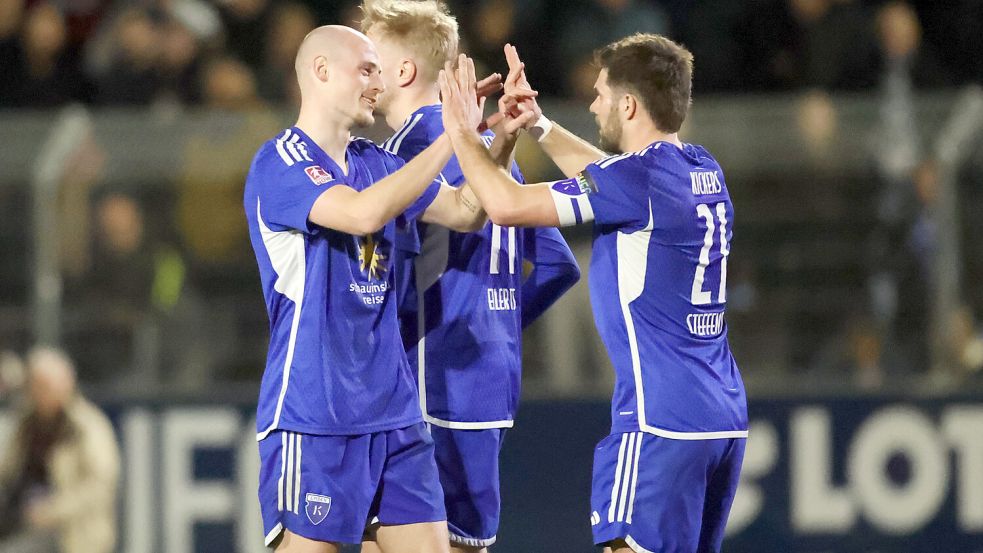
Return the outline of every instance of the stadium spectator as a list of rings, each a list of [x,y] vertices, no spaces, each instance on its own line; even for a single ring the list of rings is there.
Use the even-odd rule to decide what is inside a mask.
[[[797,67],[801,68],[801,73],[793,76],[792,85],[830,89],[858,89],[871,87],[875,82],[876,74],[870,70],[876,59],[871,17],[867,10],[854,0],[788,0],[788,8],[797,27],[796,35],[799,41],[796,46]]]
[[[120,468],[118,446],[111,424],[104,414],[78,392],[72,362],[60,351],[43,347],[32,350],[27,357],[28,375],[27,400],[19,408],[19,419],[11,442],[5,447],[0,466],[0,492],[2,499],[4,529],[0,551],[12,553],[112,553],[116,540],[116,497]]]
[[[559,34],[559,45],[555,53],[570,70],[568,80],[568,93],[577,98],[589,100],[594,98],[593,86],[597,73],[593,60],[593,52],[600,46],[637,32],[657,34],[669,36],[670,29],[668,16],[657,4],[635,0],[591,0],[585,4],[571,3],[565,5],[566,13],[563,19],[565,23]]]
[[[902,1],[891,1],[882,6],[878,11],[876,17],[878,45],[881,61],[883,79],[888,82],[892,79],[902,79],[910,82],[914,88],[936,88],[951,82],[951,78],[945,73],[936,55],[929,44],[924,43],[922,39],[923,30],[917,14],[909,3]]]
[[[226,51],[232,56],[242,61],[251,67],[260,67],[263,62],[263,49],[257,46],[258,41],[267,35],[267,31],[273,9],[270,0],[228,0],[220,3],[220,13],[224,26],[226,42]]]
[[[115,105],[149,105],[156,99],[162,88],[162,78],[159,67],[160,57],[159,45],[163,37],[160,26],[145,9],[133,7],[125,10],[114,23],[114,56],[108,68],[99,78],[99,98],[101,103]]]
[[[227,57],[222,57],[210,61],[205,67],[202,86],[205,105],[215,109],[233,111],[241,111],[259,108],[262,102],[258,96],[256,78],[251,68],[245,64],[233,58]]]
[[[78,361],[83,379],[87,381],[106,380],[133,370],[135,351],[135,330],[145,323],[150,306],[150,292],[153,282],[154,259],[152,251],[143,244],[147,236],[142,210],[133,198],[119,193],[110,193],[96,201],[94,211],[95,225],[90,263],[83,274],[67,282],[70,301],[69,308],[78,315],[69,319],[67,338],[70,349]],[[76,325],[75,320],[83,321]]]
[[[920,153],[925,149],[916,117],[915,92],[917,88],[938,85],[946,81],[939,64],[921,39],[922,29],[914,9],[905,1],[891,1],[879,8],[876,19],[878,44],[881,66],[881,96],[880,123],[874,144],[880,188],[877,200],[876,224],[869,240],[870,275],[868,284],[872,311],[886,331],[886,339],[891,346],[908,350],[908,359],[919,365],[927,363],[927,343],[929,300],[931,276],[934,272],[935,228],[931,214],[937,187],[936,167],[932,161],[920,161]]]
[[[4,46],[5,67],[10,71],[4,86],[7,90],[4,104],[10,106],[45,108],[55,107],[74,101],[88,100],[88,87],[83,76],[73,63],[66,47],[68,38],[64,15],[52,4],[44,2],[33,6],[25,13],[18,43]],[[16,8],[10,10],[7,15],[8,23],[16,16]]]
[[[201,95],[199,84],[202,62],[201,58],[202,46],[198,36],[189,28],[176,20],[170,20],[163,24],[161,30],[162,43],[161,54],[162,92],[178,103],[188,105],[200,103]]]
[[[316,26],[316,21],[310,9],[305,5],[293,2],[276,5],[265,40],[264,62],[259,71],[259,86],[261,94],[267,101],[299,105],[299,88],[294,77],[294,62],[297,50],[304,37]]]
[[[18,39],[18,32],[23,18],[24,0],[9,0],[0,3],[0,67],[9,68],[15,68],[20,62]],[[15,97],[16,89],[12,86],[16,83],[14,79],[0,79],[0,107],[12,107]]]
[[[248,167],[251,147],[265,135],[276,131],[279,122],[260,109],[264,105],[257,94],[255,77],[249,67],[231,58],[218,58],[206,64],[203,79],[203,99],[206,107],[242,116],[236,132],[213,135],[194,135],[189,137],[178,190],[177,215],[183,241],[188,247],[196,268],[215,268],[216,276],[228,276],[228,264],[249,255],[243,247],[246,237],[246,228],[241,216],[241,185],[245,175],[242,167]]]
[[[149,378],[146,372],[153,370],[162,359],[161,328],[171,317],[185,290],[185,267],[180,251],[165,240],[147,224],[144,210],[135,198],[125,193],[110,191],[95,202],[95,233],[90,262],[83,273],[68,280],[66,297],[70,299],[66,338],[81,367],[83,378],[88,381],[105,380],[125,374],[131,379]]]
[[[684,22],[679,34],[700,62],[700,70],[694,73],[694,90],[702,93],[733,89],[739,87],[746,78],[742,58],[744,47],[742,33],[743,20],[748,9],[746,3],[729,0],[704,0],[685,3],[687,8]]]

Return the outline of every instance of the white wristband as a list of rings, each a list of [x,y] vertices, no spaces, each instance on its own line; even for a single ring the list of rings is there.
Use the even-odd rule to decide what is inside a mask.
[[[529,130],[530,135],[540,142],[550,133],[553,128],[553,123],[545,115],[541,115],[536,122]]]

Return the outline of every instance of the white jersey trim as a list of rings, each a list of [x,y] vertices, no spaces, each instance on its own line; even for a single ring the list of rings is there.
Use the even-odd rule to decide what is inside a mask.
[[[682,440],[704,440],[723,439],[748,438],[749,432],[745,430],[711,431],[703,432],[680,432],[667,430],[648,425],[640,426],[640,430],[646,433],[669,439]]]
[[[299,231],[273,231],[263,222],[260,206],[260,201],[257,197],[257,222],[260,229],[264,245],[270,258],[271,264],[277,276],[273,289],[295,303],[294,312],[282,374],[282,384],[273,419],[269,427],[257,434],[257,442],[263,439],[278,426],[289,382],[290,371],[294,355],[301,314],[306,276],[305,239]]]
[[[391,137],[383,143],[383,149],[392,154],[397,155],[401,146],[402,142],[419,121],[422,119],[423,115],[424,114],[420,113],[413,116]]]
[[[273,542],[280,534],[283,530],[283,524],[278,522],[273,528],[265,537],[264,542],[264,546],[269,547]]]
[[[636,152],[630,152],[608,157],[595,162],[599,168],[604,169],[617,162],[637,154]]]
[[[645,228],[631,233],[618,232],[616,250],[618,277],[618,292],[628,339],[635,385],[637,418],[641,430],[646,429],[646,416],[640,358],[634,324],[629,305],[643,293],[653,222],[651,198],[648,203],[649,221]]]
[[[625,542],[637,553],[654,553],[654,552],[645,548],[640,545],[629,535],[625,536]]]
[[[305,143],[300,141],[300,135],[287,128],[282,136],[276,139],[275,146],[279,155],[287,166],[291,166],[298,162],[306,161],[311,162],[313,161],[309,154]]]
[[[478,430],[502,428],[512,428],[514,424],[513,420],[490,421],[484,422],[465,422],[449,421],[437,418],[424,413],[424,419],[426,423],[444,428],[458,430]]]
[[[492,546],[496,541],[498,536],[492,536],[491,538],[485,539],[469,538],[457,535],[452,532],[449,534],[450,542],[453,543],[470,547],[475,547],[482,548]]]

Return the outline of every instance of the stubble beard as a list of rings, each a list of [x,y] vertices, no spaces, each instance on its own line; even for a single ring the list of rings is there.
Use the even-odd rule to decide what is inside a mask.
[[[620,145],[623,129],[613,108],[609,113],[607,119],[599,123],[599,145],[602,150],[617,154],[623,153]]]

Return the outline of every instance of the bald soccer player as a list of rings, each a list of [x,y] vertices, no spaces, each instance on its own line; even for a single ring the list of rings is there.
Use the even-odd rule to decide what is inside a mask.
[[[258,403],[257,427],[261,464],[259,494],[267,545],[283,552],[336,553],[343,543],[375,542],[384,553],[448,552],[446,516],[434,458],[433,442],[423,423],[413,380],[398,333],[392,269],[395,219],[420,220],[465,232],[483,227],[486,217],[466,187],[453,188],[435,179],[452,154],[449,140],[442,138],[408,164],[365,139],[351,137],[351,128],[372,124],[375,101],[384,88],[377,51],[364,35],[345,26],[323,26],[309,33],[299,49],[295,67],[303,101],[297,123],[263,145],[254,158],[245,184],[244,205],[271,324],[270,346]],[[465,86],[476,87],[473,64],[465,63],[459,68]],[[482,114],[477,102],[468,114],[477,128]]]

